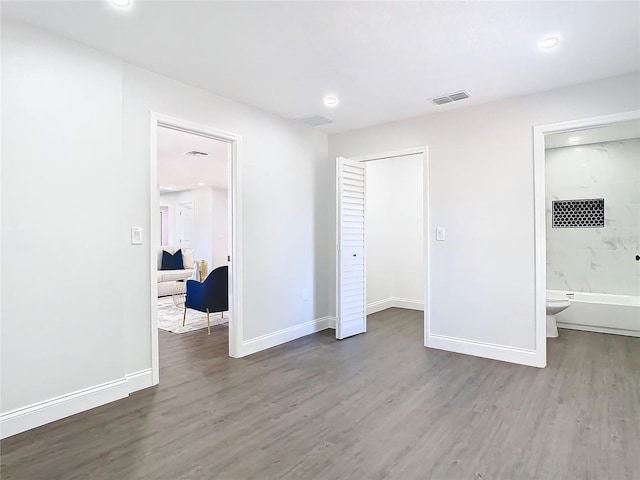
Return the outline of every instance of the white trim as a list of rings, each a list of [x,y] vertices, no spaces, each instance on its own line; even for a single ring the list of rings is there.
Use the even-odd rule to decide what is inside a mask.
[[[150,153],[150,234],[149,247],[151,289],[151,315],[152,371],[153,385],[159,384],[159,362],[157,320],[157,285],[155,281],[157,274],[157,255],[156,246],[160,244],[157,214],[159,196],[157,178],[157,128],[161,126],[225,142],[229,145],[228,192],[229,252],[231,259],[229,263],[229,292],[230,298],[229,315],[232,320],[229,323],[229,356],[234,357],[241,357],[243,330],[243,292],[241,275],[242,269],[242,182],[241,175],[242,147],[242,136],[196,123],[150,111],[151,138]]]
[[[293,340],[328,328],[331,321],[335,322],[335,317],[326,316],[318,319],[296,325],[274,332],[257,337],[243,342],[242,351],[242,356],[249,355]]]
[[[597,127],[625,121],[640,119],[640,110],[544,125],[533,126],[534,170],[534,241],[535,263],[535,310],[536,352],[540,366],[546,366],[546,224],[545,201],[545,135],[579,130]]]
[[[399,308],[415,310],[424,311],[424,302],[417,300],[406,299],[394,297],[393,300],[395,308]]]
[[[131,374],[127,374],[125,378],[126,378],[128,386],[128,393],[130,394],[135,392],[141,390],[148,388],[154,385],[153,380],[153,373],[151,368],[143,370]]]
[[[328,328],[333,329],[335,330],[336,328],[337,320],[335,316],[327,316],[329,317],[324,317],[328,319],[327,329]]]
[[[475,341],[435,334],[429,335],[427,347],[458,353],[496,360],[537,367],[545,367],[544,362],[540,363],[540,357],[536,350],[523,349],[501,345]]]
[[[430,196],[429,154],[428,146],[425,146],[423,157],[423,230],[424,254],[423,263],[425,284],[424,285],[424,301],[423,305],[424,317],[424,346],[427,347],[427,340],[430,334],[431,306],[430,295],[431,275],[430,264],[431,240],[430,207],[431,203]]]
[[[367,304],[367,315],[379,312],[391,308],[399,308],[417,310],[424,310],[424,302],[418,300],[414,300],[395,297],[391,297]]]
[[[126,377],[99,385],[56,397],[52,399],[40,402],[4,413],[0,417],[0,438],[5,438],[49,423],[126,397],[128,396],[128,382]]]
[[[367,304],[366,311],[367,315],[375,313],[394,307],[393,296],[388,298],[373,302]]]
[[[424,154],[427,150],[427,146],[421,146],[417,147],[395,150],[391,151],[372,154],[349,157],[347,157],[351,160],[365,162],[370,161],[381,160],[406,156],[420,154]]]
[[[150,116],[150,161],[149,192],[150,196],[149,241],[150,277],[150,292],[151,358],[152,379],[153,385],[159,384],[159,348],[157,318],[157,298],[158,294],[157,275],[157,264],[158,252],[154,250],[153,245],[160,244],[158,219],[155,212],[159,211],[159,193],[157,175],[157,131],[159,119],[157,115],[152,112]]]

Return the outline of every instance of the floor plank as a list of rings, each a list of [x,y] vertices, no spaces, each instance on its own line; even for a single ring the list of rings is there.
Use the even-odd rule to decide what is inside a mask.
[[[548,341],[548,368],[536,369],[423,348],[421,312],[393,308],[370,316],[368,334],[336,342],[330,329],[242,359],[227,358],[227,326],[214,327],[210,337],[203,330],[179,335],[160,331],[161,385],[112,403],[1,441],[1,478],[27,480],[46,479],[410,479],[476,480],[553,479],[640,479],[640,340],[636,338],[563,330],[559,338]]]

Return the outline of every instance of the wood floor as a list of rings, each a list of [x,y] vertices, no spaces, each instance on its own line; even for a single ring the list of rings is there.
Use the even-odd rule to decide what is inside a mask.
[[[640,479],[640,339],[618,336],[562,330],[559,338],[550,340],[547,369],[536,369],[423,348],[421,313],[402,309],[392,309],[369,316],[369,333],[339,342],[335,340],[331,329],[243,359],[228,359],[226,326],[215,327],[210,338],[203,330],[180,335],[160,331],[161,385],[116,402],[1,441],[2,480],[73,479],[391,479],[499,480],[536,479],[572,480]]]

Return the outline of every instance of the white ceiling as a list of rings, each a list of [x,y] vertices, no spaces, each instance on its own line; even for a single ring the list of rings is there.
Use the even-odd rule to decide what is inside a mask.
[[[545,136],[545,145],[546,149],[574,146],[635,138],[640,138],[640,121],[636,120],[631,120],[610,125],[570,132],[554,134]],[[569,139],[574,139],[574,141],[569,141]]]
[[[640,2],[589,1],[483,2],[213,2],[147,1],[133,0],[129,9],[116,8],[107,1],[46,1],[2,2],[2,15],[24,21],[119,56],[134,64],[220,95],[255,106],[290,119],[316,113],[332,118],[336,123],[318,128],[330,133],[546,90],[640,70]],[[466,89],[473,98],[438,107],[429,103],[430,98]],[[559,47],[551,51],[539,50],[538,41],[551,34],[563,38]],[[330,93],[340,98],[338,107],[325,107],[321,100]]]
[[[158,182],[161,192],[178,191],[197,188],[211,187],[227,189],[228,145],[223,142],[192,134],[161,127],[158,131],[157,140]],[[210,154],[206,156],[188,156],[184,154],[193,150]]]

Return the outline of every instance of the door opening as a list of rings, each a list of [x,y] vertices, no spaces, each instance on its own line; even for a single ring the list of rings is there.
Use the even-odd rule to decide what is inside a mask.
[[[631,245],[639,237],[636,218],[621,219],[627,211],[628,192],[632,190],[631,184],[637,173],[637,164],[627,160],[636,157],[640,110],[533,127],[534,145],[535,305],[536,335],[535,366],[546,367],[547,327],[551,336],[557,334],[556,326],[600,332],[640,336],[640,324],[634,311],[625,307],[637,301],[637,295],[628,295],[634,291],[633,284],[640,260],[624,247],[624,241]],[[547,317],[547,301],[569,300],[569,307],[560,314]],[[616,139],[614,149],[621,149],[620,165],[614,163],[614,156],[609,154],[606,140]],[[605,304],[608,309],[620,307],[615,314],[603,313]],[[623,243],[619,244],[618,227],[623,229]],[[570,172],[572,162],[579,166],[579,171]],[[572,215],[563,215],[562,211],[567,207]],[[617,175],[615,186],[611,182],[611,175]],[[592,298],[578,298],[587,295],[583,292],[589,292]],[[635,145],[629,145],[629,139],[634,139]],[[594,308],[601,309],[596,316]],[[553,215],[554,202],[557,214]],[[601,238],[605,232],[609,238]],[[598,161],[602,164],[596,169]]]
[[[150,221],[151,301],[151,335],[153,384],[159,383],[158,327],[171,331],[182,332],[202,328],[202,333],[207,336],[207,325],[212,326],[211,335],[216,335],[216,325],[228,324],[228,354],[233,357],[241,356],[242,337],[241,296],[239,277],[242,253],[238,248],[240,213],[237,207],[239,194],[238,170],[240,146],[239,136],[182,120],[153,113],[151,117]],[[227,299],[227,305],[222,304],[221,311],[209,310],[209,306],[193,304],[194,294],[185,310],[186,293],[189,280],[196,281],[188,288],[209,287],[215,278],[218,287],[205,295]],[[228,285],[228,295],[217,293]],[[220,307],[219,300],[212,300]]]
[[[409,149],[357,157],[337,159],[337,198],[336,327],[336,338],[341,339],[367,331],[367,315],[393,307],[424,310],[423,318],[426,344],[428,329],[428,276],[428,157],[427,147]]]

